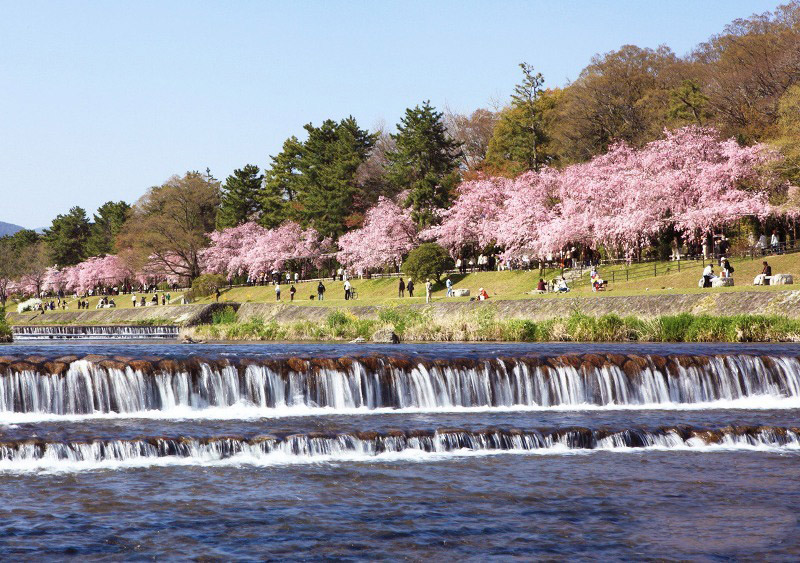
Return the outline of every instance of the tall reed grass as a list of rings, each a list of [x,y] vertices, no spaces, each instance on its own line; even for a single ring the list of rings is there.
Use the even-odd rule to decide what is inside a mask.
[[[428,310],[395,307],[380,310],[376,319],[360,318],[346,311],[332,311],[324,322],[298,321],[283,323],[256,318],[245,321],[235,321],[235,315],[222,310],[212,324],[193,328],[189,334],[194,338],[229,340],[322,340],[343,341],[361,338],[369,340],[374,332],[380,329],[391,329],[404,341],[499,341],[539,342],[556,341],[591,342],[800,342],[800,321],[776,315],[744,315],[722,316],[683,314],[646,318],[610,314],[597,317],[574,311],[567,316],[540,321],[499,318],[491,308],[482,308],[445,318],[437,318]]]

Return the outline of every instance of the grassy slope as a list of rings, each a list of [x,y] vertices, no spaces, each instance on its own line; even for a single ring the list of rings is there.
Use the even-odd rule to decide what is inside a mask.
[[[113,296],[116,304],[117,308],[132,308],[131,295],[123,295]],[[66,311],[78,311],[77,304],[79,300],[70,296],[66,298],[67,304]],[[89,302],[89,310],[95,310],[97,304],[102,297],[99,296],[82,299]],[[180,303],[182,292],[171,292],[170,293],[172,306]],[[10,302],[7,308],[8,312],[16,312],[16,303]],[[145,294],[147,301],[151,300],[153,293]],[[57,302],[58,300],[54,298],[48,298],[44,301],[52,300]],[[137,294],[138,301],[142,294]],[[159,304],[161,297],[161,293],[159,293]],[[58,310],[61,311],[60,307]]]
[[[614,281],[605,294],[593,294],[588,285],[588,273],[579,284],[574,284],[569,296],[660,294],[756,291],[771,291],[787,289],[787,286],[767,287],[753,287],[752,280],[761,270],[761,260],[738,259],[733,261],[735,269],[734,279],[738,285],[728,288],[702,289],[696,286],[703,267],[700,262],[683,262],[679,273],[674,263],[664,262],[657,264],[658,276],[652,277],[652,264],[635,266],[630,270],[631,274],[650,274],[647,278],[624,282],[625,268],[621,266],[601,268],[600,274],[610,281],[614,272]],[[424,302],[424,287],[419,284],[414,298],[397,298],[397,278],[368,280],[352,280],[352,284],[359,292],[359,300],[346,302],[343,297],[343,282],[326,281],[326,299],[321,302],[309,299],[310,294],[316,295],[316,282],[298,283],[295,304],[300,305],[321,305],[331,307]],[[493,299],[530,299],[559,298],[564,296],[553,294],[533,296],[527,293],[536,287],[538,271],[482,272],[452,277],[455,288],[468,288],[474,296],[481,287],[485,288]],[[275,302],[275,292],[272,286],[236,287],[223,292],[221,301],[248,302]],[[798,254],[766,257],[775,273],[789,273],[800,281],[800,252]],[[131,308],[131,302],[129,294],[115,297],[118,308]],[[435,286],[434,299],[445,299],[445,289],[443,283]],[[181,292],[171,292],[172,304],[180,304]],[[77,299],[68,299],[68,311],[77,310]],[[288,284],[282,286],[282,302],[288,302]],[[89,297],[89,309],[93,311],[100,297]],[[213,296],[195,302],[208,303],[214,300]],[[466,301],[470,298],[454,298],[455,301]],[[552,278],[557,272],[550,271],[547,277]],[[15,311],[13,302],[7,310]],[[668,268],[670,273],[663,275]]]
[[[703,267],[700,262],[682,263],[681,272],[677,272],[677,266],[666,262],[658,264],[659,276],[624,282],[624,268],[617,266],[613,268],[601,268],[600,272],[603,277],[610,280],[612,270],[616,280],[605,293],[594,294],[585,280],[575,286],[568,296],[663,294],[786,290],[788,286],[762,287],[751,286],[752,280],[761,270],[761,260],[738,259],[734,261],[736,287],[705,289],[696,287]],[[403,299],[397,298],[397,278],[367,280],[352,280],[352,284],[359,291],[359,299],[348,303],[343,299],[343,282],[326,281],[326,300],[320,302],[308,299],[311,294],[316,295],[316,282],[301,283],[297,285],[296,304],[333,306],[414,303],[424,302],[424,288],[418,288],[413,299],[407,297]],[[480,287],[485,288],[493,299],[529,299],[558,298],[562,295],[528,295],[538,280],[538,271],[482,272],[452,277],[455,288],[468,288],[474,296]],[[275,292],[272,286],[236,287],[223,292],[221,301],[250,302],[275,302]],[[800,254],[767,257],[775,273],[788,273],[800,280]],[[439,284],[434,291],[434,299],[444,299],[445,291],[443,284]],[[282,285],[282,302],[288,302],[288,285]],[[641,266],[641,273],[649,272],[653,265]],[[200,301],[210,303],[214,297]],[[667,267],[671,271],[664,276]],[[456,301],[470,298],[455,298]]]

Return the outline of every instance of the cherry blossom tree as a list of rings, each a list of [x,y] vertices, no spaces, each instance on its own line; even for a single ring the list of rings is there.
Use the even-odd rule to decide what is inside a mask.
[[[204,271],[208,273],[214,273],[226,275],[230,278],[234,276],[249,271],[244,259],[245,249],[249,249],[253,242],[266,235],[267,230],[254,222],[247,222],[237,226],[207,234],[212,244],[201,252],[201,261]]]
[[[274,229],[266,229],[251,221],[222,231],[208,234],[212,244],[201,253],[204,272],[224,274],[231,278],[237,275],[247,274],[248,278],[254,280],[275,270],[282,270],[288,261],[294,261],[318,264],[324,249],[331,244],[329,240],[320,241],[317,231],[313,229],[304,230],[295,222],[286,222]]]
[[[506,202],[513,193],[515,181],[502,177],[484,177],[476,180],[464,182],[458,187],[458,196],[451,207],[439,212],[440,223],[427,229],[420,234],[421,239],[434,240],[449,251],[454,256],[458,255],[462,247],[469,245],[482,247],[496,240],[498,225],[504,220]]]
[[[339,251],[336,258],[350,270],[361,272],[381,267],[389,263],[399,264],[404,256],[417,244],[417,230],[409,209],[404,209],[390,199],[381,196],[376,205],[367,211],[363,227],[349,232],[341,236],[338,241]]]

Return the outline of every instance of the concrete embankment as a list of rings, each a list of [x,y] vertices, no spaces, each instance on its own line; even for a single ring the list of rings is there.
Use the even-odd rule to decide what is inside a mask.
[[[8,312],[6,316],[8,324],[13,326],[46,325],[124,325],[151,324],[189,326],[211,322],[213,311],[226,306],[226,304],[206,304],[180,305],[128,308],[117,308],[93,310],[69,311],[28,312],[22,313]],[[235,303],[234,308],[239,306]]]
[[[756,291],[746,292],[709,293],[662,295],[568,297],[545,297],[522,300],[475,302],[457,302],[439,301],[429,305],[421,304],[406,305],[411,309],[429,310],[435,319],[444,319],[461,315],[480,308],[491,308],[499,318],[541,320],[567,316],[574,312],[597,316],[614,313],[619,315],[646,318],[683,313],[702,314],[721,316],[744,314],[782,315],[792,318],[800,318],[800,291]],[[70,324],[83,325],[172,324],[182,326],[193,326],[210,322],[214,310],[233,305],[241,322],[256,318],[286,323],[306,320],[323,322],[335,308],[329,307],[305,306],[271,303],[217,303],[194,305],[38,313],[7,313],[9,325],[49,325]],[[376,318],[381,306],[356,306],[345,309],[358,318]]]

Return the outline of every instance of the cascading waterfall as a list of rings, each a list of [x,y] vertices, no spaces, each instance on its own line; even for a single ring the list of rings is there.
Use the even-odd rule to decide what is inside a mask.
[[[93,325],[80,326],[74,325],[28,325],[26,326],[12,326],[12,333],[15,341],[47,340],[51,339],[60,340],[78,340],[135,339],[145,340],[156,339],[177,339],[180,327],[167,325],[159,326],[139,326],[111,325],[107,326]]]
[[[50,442],[31,440],[0,443],[0,470],[14,470],[16,465],[27,469],[27,462],[41,462],[38,467],[57,467],[58,462],[85,463],[124,462],[170,458],[202,463],[231,459],[245,463],[274,460],[284,463],[294,460],[368,459],[384,454],[470,452],[527,452],[559,454],[571,451],[637,449],[671,449],[688,448],[697,450],[720,449],[800,449],[800,429],[770,426],[706,429],[678,426],[653,429],[597,430],[578,427],[561,429],[532,431],[489,429],[481,431],[454,430],[420,431],[395,431],[384,434],[373,432],[334,435],[298,434],[281,437],[269,435],[246,438],[229,437],[204,439],[155,437],[130,440],[100,440],[84,442]]]
[[[51,360],[0,358],[0,413],[41,413],[61,415],[166,411],[177,407],[199,409],[214,407],[249,406],[267,409],[299,407],[337,409],[437,409],[459,407],[546,407],[694,404],[767,396],[800,400],[800,361],[796,357],[741,355],[694,356],[636,356],[584,354],[549,357],[527,357],[478,360],[428,360],[388,356],[328,359],[293,358],[245,361],[235,365],[223,360],[149,361],[97,356]]]

